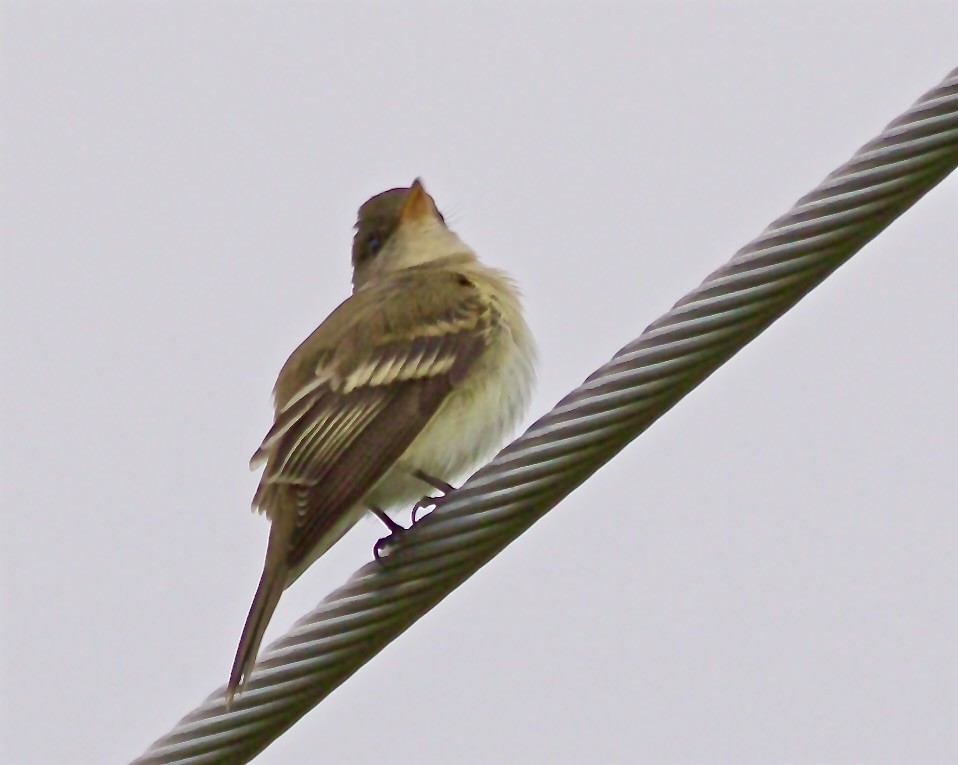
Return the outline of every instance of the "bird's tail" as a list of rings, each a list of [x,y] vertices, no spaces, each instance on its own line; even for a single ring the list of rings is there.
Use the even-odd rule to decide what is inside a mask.
[[[286,584],[287,570],[285,563],[279,560],[270,560],[269,554],[242,633],[227,686],[227,706],[231,703],[235,693],[248,678],[254,664],[265,631]]]

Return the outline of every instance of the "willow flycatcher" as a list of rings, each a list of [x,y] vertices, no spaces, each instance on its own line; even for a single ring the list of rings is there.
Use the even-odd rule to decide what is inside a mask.
[[[383,511],[412,503],[433,487],[442,487],[489,458],[518,424],[529,402],[534,376],[535,344],[523,318],[517,289],[505,272],[483,265],[474,253],[449,227],[419,179],[408,188],[395,188],[372,197],[360,207],[352,249],[353,293],[292,353],[275,382],[275,422],[251,460],[252,468],[265,461],[265,468],[252,504],[272,521],[264,568],[240,641],[226,691],[230,699],[249,675],[268,623],[282,592],[370,509],[393,530],[397,527]]]

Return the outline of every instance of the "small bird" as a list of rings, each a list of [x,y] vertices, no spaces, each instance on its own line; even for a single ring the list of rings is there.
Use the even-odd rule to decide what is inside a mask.
[[[504,272],[481,264],[473,250],[451,231],[419,178],[408,188],[394,188],[374,196],[360,206],[352,250],[353,292],[292,354],[280,371],[274,390],[276,419],[250,463],[251,467],[266,464],[252,504],[272,521],[264,568],[241,638],[226,690],[229,701],[249,676],[266,628],[283,591],[368,511],[373,511],[394,532],[401,529],[384,511],[413,503],[435,487],[446,491],[452,481],[491,457],[518,424],[528,406],[535,375],[536,345],[524,320],[516,285]]]

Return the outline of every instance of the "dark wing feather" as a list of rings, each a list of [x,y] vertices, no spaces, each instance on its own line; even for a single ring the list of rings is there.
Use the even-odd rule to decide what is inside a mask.
[[[340,515],[354,506],[404,452],[438,408],[449,389],[448,381],[440,376],[423,382],[409,381],[390,386],[388,407],[362,428],[360,436],[349,439],[348,445],[340,451],[335,462],[323,464],[316,484],[304,490],[300,496],[302,510],[290,540],[288,563],[293,569],[308,555],[314,546]]]

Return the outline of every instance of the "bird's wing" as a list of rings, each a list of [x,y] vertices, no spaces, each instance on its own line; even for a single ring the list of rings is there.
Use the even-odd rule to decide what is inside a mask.
[[[364,297],[369,309],[359,312],[354,325],[337,334],[337,344],[309,350],[316,363],[311,374],[277,413],[276,420],[253,460],[265,458],[267,463],[254,503],[271,515],[276,512],[295,512],[296,520],[290,534],[286,563],[293,569],[341,516],[362,499],[403,453],[431,419],[444,400],[486,348],[500,317],[492,304],[484,299],[470,279],[438,271],[424,284],[422,280],[396,284],[372,298]]]

